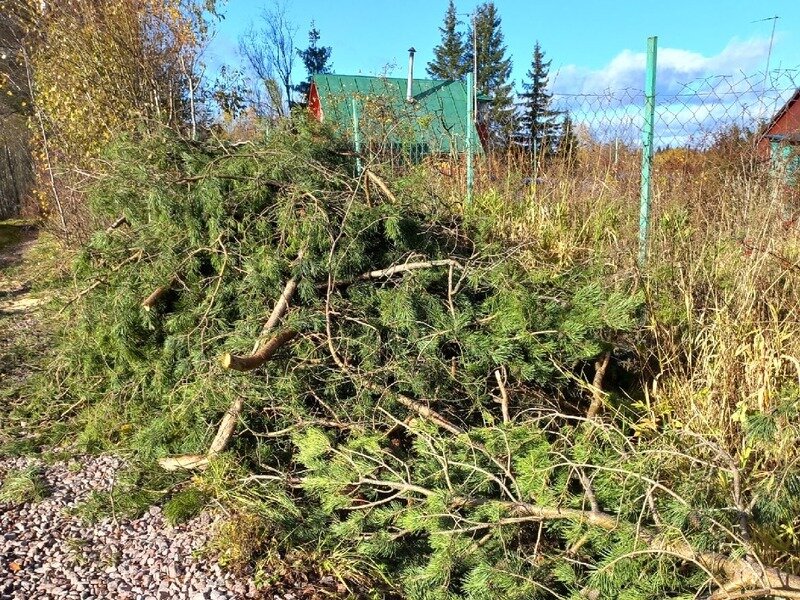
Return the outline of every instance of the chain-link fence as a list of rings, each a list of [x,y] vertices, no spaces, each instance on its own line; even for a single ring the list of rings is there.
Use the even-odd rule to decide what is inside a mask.
[[[800,86],[800,69],[786,69],[760,73],[711,76],[683,83],[675,82],[657,82],[656,103],[655,144],[658,149],[675,148],[707,149],[726,133],[735,130],[756,134],[784,105]],[[598,92],[553,94],[552,107],[561,114],[569,114],[581,136],[587,141],[623,144],[630,147],[641,147],[644,97],[644,90],[628,88]]]
[[[658,150],[670,148],[707,149],[727,132],[738,131],[757,134],[800,87],[800,68],[749,74],[717,75],[681,83],[671,81],[657,84],[656,101],[655,143]],[[581,144],[611,144],[632,149],[641,147],[644,97],[643,89],[626,88],[570,93],[554,92],[550,104],[553,126],[547,130],[555,136],[562,135],[564,118],[568,116],[575,135]],[[410,132],[425,138],[425,145],[433,151],[463,151],[463,142],[452,143],[453,136],[463,136],[465,126],[452,120],[462,114],[453,109],[452,89],[441,86],[448,95],[431,102],[438,90],[434,87],[420,94],[427,112],[422,115],[412,102],[407,104],[392,97],[382,102],[376,96],[358,95],[361,137],[381,140],[398,138],[393,151],[398,152]],[[487,108],[483,111],[479,100],[481,137],[485,148],[497,151],[523,147],[532,150],[525,142],[526,108],[522,102],[500,119]],[[342,101],[349,121],[351,103]],[[419,158],[419,148],[413,148],[412,157]],[[558,140],[554,137],[548,146],[556,146]],[[384,84],[388,90],[392,84]]]

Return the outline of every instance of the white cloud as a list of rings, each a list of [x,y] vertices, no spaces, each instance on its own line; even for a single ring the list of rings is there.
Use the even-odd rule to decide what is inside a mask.
[[[723,76],[752,71],[765,66],[770,44],[769,39],[756,38],[748,40],[733,39],[721,52],[713,56],[705,56],[697,52],[675,48],[662,48],[658,50],[657,69],[657,91],[662,94],[677,93],[694,80],[715,76]],[[610,91],[629,89],[639,90],[643,89],[646,53],[623,50],[601,69],[594,70],[572,65],[563,66],[553,77],[553,91],[557,94],[600,94]]]
[[[768,78],[765,72],[770,43],[768,39],[757,38],[748,40],[732,39],[722,51],[712,56],[677,48],[662,48],[658,50],[656,100],[656,144],[703,144],[712,133],[734,124],[749,126],[772,115],[796,89],[800,79],[800,71],[771,71]],[[576,121],[590,128],[596,137],[602,140],[619,139],[637,141],[640,136],[641,127],[640,118],[644,97],[645,53],[623,50],[602,68],[594,70],[568,64],[552,76],[555,109],[569,111]]]

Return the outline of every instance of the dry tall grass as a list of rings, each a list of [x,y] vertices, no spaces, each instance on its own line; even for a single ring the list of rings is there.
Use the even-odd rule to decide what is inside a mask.
[[[589,265],[611,282],[628,282],[632,290],[643,289],[648,300],[647,325],[650,336],[641,349],[643,361],[657,366],[649,373],[648,394],[657,417],[724,441],[732,450],[741,445],[740,419],[748,411],[768,411],[800,381],[800,322],[797,309],[800,298],[800,229],[787,217],[791,202],[784,185],[750,154],[670,150],[655,157],[649,262],[644,273],[636,265],[639,212],[639,158],[635,151],[599,146],[582,148],[576,162],[533,166],[525,155],[484,158],[477,166],[477,192],[472,211],[484,216],[501,240],[526,247],[529,266],[562,269]],[[455,164],[444,173],[440,166],[424,166],[431,185],[456,199],[463,193],[463,165]]]

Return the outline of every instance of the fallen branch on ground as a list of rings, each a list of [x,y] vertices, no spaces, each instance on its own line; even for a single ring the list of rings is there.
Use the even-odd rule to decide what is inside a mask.
[[[109,234],[116,229],[124,225],[128,225],[129,223],[125,215],[121,216],[108,226],[105,231],[106,234]]]

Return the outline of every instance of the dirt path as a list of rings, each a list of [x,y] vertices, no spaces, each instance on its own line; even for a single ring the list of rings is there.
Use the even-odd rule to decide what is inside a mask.
[[[37,231],[31,226],[0,224],[0,318],[11,313],[24,313],[30,308],[38,304],[39,300],[30,296],[30,282],[22,281],[14,276],[16,267],[21,264],[26,253],[35,244],[37,237]]]

